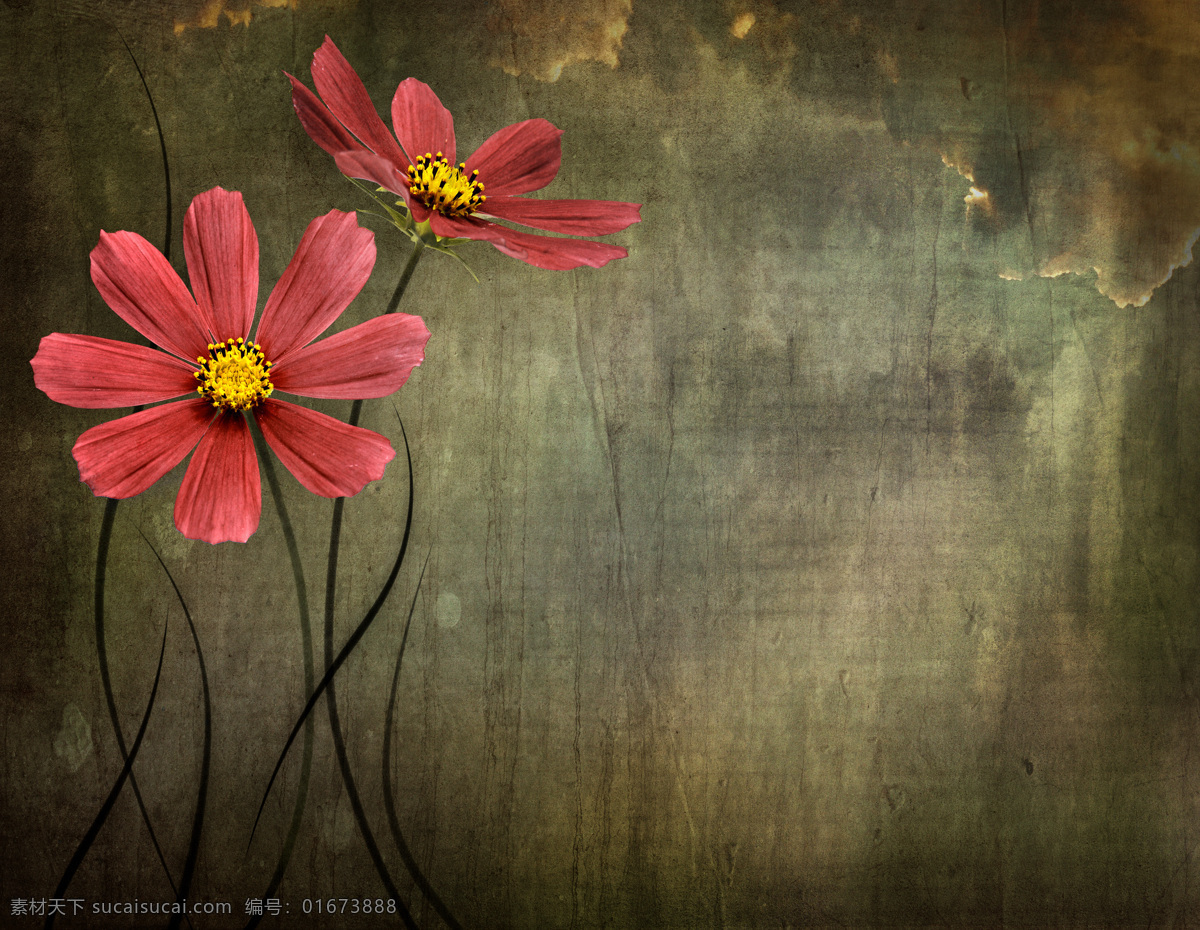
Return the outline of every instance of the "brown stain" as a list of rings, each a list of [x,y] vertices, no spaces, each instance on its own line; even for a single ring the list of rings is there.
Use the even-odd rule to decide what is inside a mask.
[[[735,17],[730,27],[730,32],[736,39],[744,39],[756,22],[756,16],[754,12],[748,10],[738,13]]]
[[[1094,278],[1097,289],[1120,307],[1143,305],[1177,268],[1189,264],[1200,220],[1200,119],[1194,106],[1200,77],[1200,3],[1144,4],[1121,0],[1094,5],[1017,0],[987,5],[968,0],[938,4],[906,4],[886,10],[865,0],[824,0],[794,14],[772,0],[724,0],[723,36],[712,40],[721,53],[751,55],[752,69],[765,84],[789,79],[799,99],[812,96],[834,105],[859,105],[872,96],[896,139],[936,152],[971,184],[962,186],[964,219],[991,244],[988,256],[999,276],[1008,280],[1076,274]]]
[[[557,81],[565,67],[582,62],[599,62],[615,69],[619,63],[618,52],[621,48],[632,10],[632,0],[586,0],[568,5],[550,0],[499,0],[498,11],[488,20],[487,27],[499,40],[500,48],[489,64],[513,76],[528,75],[538,80],[551,83]]]
[[[798,53],[797,39],[802,31],[802,24],[795,14],[781,10],[773,0],[725,0],[723,10],[729,22],[728,32],[730,37],[739,41],[745,40],[748,45],[769,64],[775,74],[786,74],[790,72]]]
[[[202,0],[194,14],[176,17],[173,26],[174,34],[179,35],[191,28],[215,28],[223,19],[230,25],[250,26],[254,7],[296,9],[299,0]]]
[[[1136,6],[1121,3],[1087,15],[1069,15],[1056,4],[1009,4],[1002,14],[956,36],[958,73],[944,78],[957,84],[961,99],[956,115],[922,138],[981,191],[991,191],[990,210],[974,212],[975,221],[1018,235],[1000,273],[1007,279],[1068,274],[1095,275],[1097,289],[1121,307],[1143,305],[1176,268],[1188,264],[1200,221],[1200,153],[1195,146],[1200,125],[1194,111],[1198,36],[1194,4]],[[910,47],[906,80],[927,85],[920,93],[934,97],[939,75],[929,73],[930,48]],[[968,215],[974,199],[967,195]]]

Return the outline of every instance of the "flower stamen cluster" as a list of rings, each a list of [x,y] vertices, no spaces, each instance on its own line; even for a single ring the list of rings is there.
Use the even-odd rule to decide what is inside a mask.
[[[455,167],[440,150],[437,154],[427,153],[417,158],[415,164],[408,166],[409,188],[411,195],[429,209],[450,217],[469,216],[486,200],[483,183],[478,180],[479,170],[472,171],[468,177],[465,173],[465,162]]]
[[[196,393],[211,399],[213,407],[239,411],[249,410],[259,405],[273,393],[274,387],[269,377],[272,364],[265,356],[258,344],[248,342],[242,338],[231,338],[227,341],[208,345],[209,358],[196,357],[201,369],[193,374],[200,383]]]
[[[143,493],[191,454],[175,503],[174,520],[183,536],[208,542],[246,541],[258,528],[262,501],[257,449],[267,446],[305,489],[327,498],[353,497],[370,481],[380,480],[395,451],[386,437],[278,397],[282,394],[331,399],[381,398],[401,387],[422,359],[429,332],[419,317],[390,312],[319,339],[364,287],[377,259],[373,232],[358,225],[356,214],[334,210],[311,221],[255,326],[259,278],[259,241],[241,194],[217,188],[194,197],[183,220],[183,243],[191,286],[190,291],[162,253],[133,231],[103,232],[91,254],[92,279],[104,301],[154,347],[83,335],[52,333],[42,338],[32,364],[35,385],[55,401],[89,409],[138,406],[139,410],[89,428],[71,449],[82,479],[99,498],[124,499]]]
[[[429,86],[412,77],[401,81],[392,99],[393,134],[371,106],[368,89],[328,35],[313,56],[312,75],[320,96],[291,75],[294,108],[310,138],[334,158],[340,171],[347,177],[367,182],[375,190],[367,189],[395,225],[421,247],[431,247],[455,255],[453,247],[465,240],[487,241],[504,254],[540,268],[564,270],[587,266],[598,268],[629,253],[625,247],[580,237],[603,236],[620,231],[640,220],[640,204],[598,200],[532,198],[523,196],[547,187],[559,172],[562,158],[561,131],[546,119],[530,118],[493,132],[465,161],[459,163],[453,117]],[[402,198],[396,208],[376,195],[384,191]]]

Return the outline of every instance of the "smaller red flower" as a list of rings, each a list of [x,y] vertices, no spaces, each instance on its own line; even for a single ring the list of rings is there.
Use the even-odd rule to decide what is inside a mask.
[[[640,204],[590,200],[538,200],[519,196],[545,187],[555,178],[561,163],[561,131],[544,119],[530,119],[498,131],[462,163],[455,164],[456,143],[452,116],[429,86],[410,77],[399,84],[392,103],[394,138],[379,117],[360,78],[328,37],[313,56],[312,77],[320,98],[291,75],[294,107],[305,130],[318,145],[335,157],[339,170],[349,176],[365,179],[402,197],[417,224],[427,223],[437,237],[486,240],[506,254],[545,269],[569,269],[585,265],[597,267],[628,254],[624,248],[596,241],[537,235],[490,222],[498,218],[539,230],[591,237],[617,232],[640,220]]]
[[[193,199],[184,220],[184,249],[194,298],[162,254],[133,232],[103,233],[91,256],[91,277],[110,309],[163,350],[91,336],[54,333],[43,338],[32,362],[36,386],[55,401],[81,408],[112,408],[156,403],[192,395],[93,427],[82,434],[72,448],[82,479],[98,497],[127,498],[145,491],[195,448],[176,500],[175,523],[184,536],[209,542],[246,541],[259,525],[262,487],[246,413],[253,415],[272,450],[305,488],[324,497],[351,496],[381,476],[395,452],[385,437],[273,397],[276,390],[309,397],[354,399],[382,397],[399,389],[422,359],[429,333],[420,317],[401,314],[378,317],[313,343],[337,319],[366,283],[376,259],[373,233],[358,226],[355,215],[334,210],[310,223],[290,264],[267,300],[254,340],[249,339],[258,295],[258,240],[240,193],[215,188]]]

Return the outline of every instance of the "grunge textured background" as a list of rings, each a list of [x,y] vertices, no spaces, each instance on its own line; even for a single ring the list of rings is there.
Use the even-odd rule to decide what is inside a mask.
[[[423,928],[441,925],[410,880],[385,825],[384,777],[416,862],[465,928],[1097,927],[1181,927],[1200,921],[1197,592],[1200,588],[1200,319],[1191,249],[1200,218],[1200,5],[1195,2],[632,0],[449,2],[6,0],[0,8],[0,279],[4,399],[0,881],[5,925],[14,899],[48,898],[122,768],[95,659],[92,586],[103,506],[80,481],[69,450],[80,432],[112,414],[57,406],[34,388],[28,361],[51,330],[131,338],[88,280],[88,254],[102,230],[132,229],[163,245],[166,201],[155,123],[129,52],[137,58],[161,118],[171,170],[173,264],[183,270],[180,224],[190,198],[216,185],[242,191],[262,244],[261,304],[314,215],[368,205],[297,124],[284,70],[308,82],[312,50],[332,35],[385,114],[403,77],[428,81],[453,113],[464,154],[505,124],[540,115],[565,130],[563,170],[545,195],[642,201],[644,222],[614,237],[631,255],[600,270],[540,272],[478,243],[461,249],[480,282],[442,255],[426,255],[401,306],[432,329],[425,362],[393,400],[368,402],[363,423],[400,443],[399,415],[412,446],[416,501],[411,551],[388,606],[337,679],[342,733],[382,859]],[[189,847],[205,723],[195,648],[154,546],[178,582],[198,628],[211,689],[213,750],[202,841],[189,898],[233,903],[229,918],[193,917],[195,928],[243,927],[245,900],[263,896],[287,831],[301,768],[294,748],[248,852],[249,828],[276,758],[305,698],[297,606],[282,535],[268,498],[259,532],[246,545],[187,542],[171,524],[182,468],[117,510],[107,582],[107,642],[117,704],[128,739],[142,717],[166,623],[164,680],[134,772],[175,878]],[[284,926],[388,926],[379,918],[302,918],[303,899],[384,894],[344,790],[322,702],[304,822],[278,896],[292,911]],[[408,490],[402,458],[346,508],[335,642],[341,644],[376,596],[399,545]],[[90,902],[170,899],[170,887],[127,785],[67,894]],[[331,505],[284,477],[319,639]],[[374,276],[338,326],[381,313],[407,256],[407,239],[369,217],[380,251]],[[409,601],[417,593],[392,732],[392,767],[381,771],[388,691]],[[129,925],[79,917],[61,927]]]

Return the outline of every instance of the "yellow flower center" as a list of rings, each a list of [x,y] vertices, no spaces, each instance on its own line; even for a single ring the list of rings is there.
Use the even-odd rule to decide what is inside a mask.
[[[478,170],[473,171],[469,176],[465,176],[465,163],[461,163],[456,167],[449,162],[441,151],[434,155],[430,153],[418,157],[415,164],[408,167],[409,189],[413,197],[430,209],[446,216],[455,217],[470,215],[486,198],[483,193],[484,185],[478,181]]]
[[[199,382],[197,393],[210,399],[213,407],[238,411],[251,409],[261,403],[272,394],[274,387],[269,378],[272,363],[266,359],[259,345],[240,338],[231,338],[225,342],[208,345],[209,358],[197,357],[201,369],[193,374]]]

